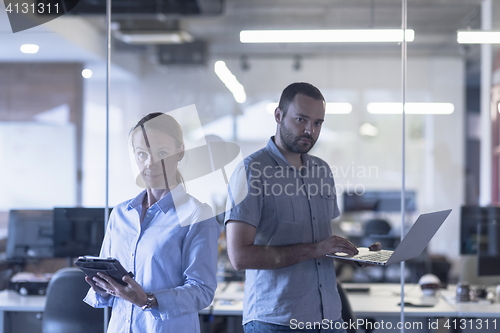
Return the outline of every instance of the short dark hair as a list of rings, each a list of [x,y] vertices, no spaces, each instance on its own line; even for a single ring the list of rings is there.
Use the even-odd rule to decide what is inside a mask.
[[[283,116],[285,116],[288,110],[289,105],[293,100],[297,94],[302,94],[309,97],[313,98],[313,99],[325,101],[324,97],[318,88],[309,83],[303,82],[297,82],[289,85],[284,89],[281,95],[278,107],[283,111]]]

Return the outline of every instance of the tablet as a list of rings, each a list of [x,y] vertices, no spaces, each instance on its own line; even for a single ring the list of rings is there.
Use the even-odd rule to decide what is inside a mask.
[[[112,277],[119,283],[123,285],[128,285],[122,279],[126,274],[133,278],[134,274],[125,270],[121,264],[117,259],[111,257],[107,258],[96,257],[90,256],[81,256],[75,261],[75,265],[81,269],[85,274],[91,278],[96,277],[98,272],[108,275]]]

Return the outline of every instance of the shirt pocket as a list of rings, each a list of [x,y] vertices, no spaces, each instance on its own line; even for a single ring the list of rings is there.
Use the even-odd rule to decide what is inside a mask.
[[[277,219],[279,223],[285,223],[295,225],[299,222],[298,221],[294,213],[294,207],[291,198],[288,196],[284,196],[282,197],[275,197],[275,203]]]
[[[333,219],[335,211],[335,202],[336,198],[334,193],[331,191],[324,191],[326,192],[321,192],[321,203],[323,207],[323,211],[328,221],[330,221]]]

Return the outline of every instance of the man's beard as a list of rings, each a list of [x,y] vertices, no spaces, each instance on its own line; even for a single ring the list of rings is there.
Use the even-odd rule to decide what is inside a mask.
[[[299,136],[294,136],[292,132],[283,124],[281,124],[280,129],[280,137],[286,149],[289,151],[300,154],[306,153],[313,147],[316,142],[311,135],[306,134]],[[305,146],[300,144],[299,142],[301,138],[305,138],[311,140],[311,144]]]

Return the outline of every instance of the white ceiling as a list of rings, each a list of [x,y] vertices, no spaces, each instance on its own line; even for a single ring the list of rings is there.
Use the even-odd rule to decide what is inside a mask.
[[[343,44],[288,44],[243,44],[239,42],[239,32],[243,29],[271,29],[364,28],[401,28],[401,1],[391,0],[225,0],[223,15],[198,17],[181,17],[181,27],[199,39],[206,40],[209,44],[209,51],[211,55],[230,57],[239,57],[244,54],[250,57],[289,57],[293,55],[308,57],[322,56],[330,54],[355,54],[361,52],[383,54],[397,54],[401,51],[399,45],[377,44],[349,45]],[[0,11],[0,61],[79,61],[96,64],[103,64],[106,49],[104,16],[76,16],[67,15],[35,28],[12,34],[5,11]],[[476,29],[480,27],[480,0],[408,0],[408,27],[415,30],[415,41],[408,45],[408,54],[455,55],[463,54],[463,48],[456,43],[456,30],[469,28]],[[35,55],[24,55],[18,50],[21,43],[40,43],[40,52]]]
[[[239,43],[239,31],[243,29],[284,29],[391,28],[400,28],[402,20],[401,1],[393,0],[282,0],[228,0],[226,4],[225,14],[220,17],[184,20],[184,27],[196,37],[210,40],[213,53],[243,53],[269,55],[296,52],[310,54],[337,52],[355,52],[368,48],[372,50],[386,52],[399,51],[399,49],[385,45],[324,44],[311,46],[302,44],[288,45],[253,45]],[[457,52],[456,33],[457,29],[480,28],[480,0],[408,0],[408,27],[415,30],[415,41],[409,45],[409,51],[434,53]]]

